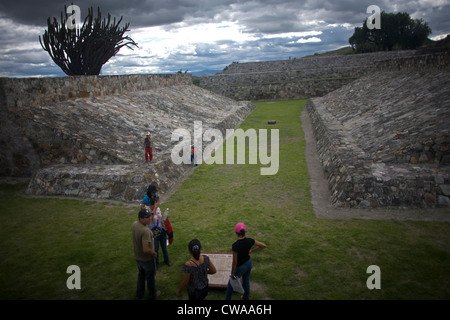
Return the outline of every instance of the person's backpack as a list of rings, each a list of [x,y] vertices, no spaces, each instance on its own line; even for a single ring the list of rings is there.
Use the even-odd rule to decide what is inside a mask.
[[[156,225],[153,227],[151,229],[154,238],[158,237],[161,233],[162,231],[161,227],[159,225],[159,221],[157,221],[157,225]]]

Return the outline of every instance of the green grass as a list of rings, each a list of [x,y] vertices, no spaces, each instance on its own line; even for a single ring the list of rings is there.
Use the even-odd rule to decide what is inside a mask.
[[[450,223],[384,220],[383,221],[351,219],[324,220],[316,218],[312,208],[308,173],[305,160],[305,144],[300,117],[305,100],[258,102],[255,110],[244,122],[240,128],[280,129],[280,164],[278,174],[271,176],[260,176],[260,165],[200,165],[181,187],[162,207],[170,207],[172,225],[174,229],[174,242],[169,248],[169,255],[174,265],[170,268],[162,264],[157,273],[157,287],[163,293],[160,299],[187,299],[186,293],[180,298],[174,294],[182,278],[181,266],[189,259],[187,244],[193,238],[201,239],[203,251],[228,252],[236,238],[233,229],[236,222],[244,222],[248,227],[248,236],[268,244],[266,249],[253,255],[254,269],[251,276],[251,299],[450,299]],[[0,258],[0,299],[134,299],[137,272],[131,241],[131,225],[136,219],[138,207],[128,204],[60,199],[35,199],[23,196],[24,185],[12,186],[0,185]],[[70,290],[66,288],[67,267],[74,264],[81,268],[81,290]],[[381,270],[381,290],[368,290],[366,268],[371,265],[378,265]],[[209,299],[225,299],[224,290],[210,290]],[[275,126],[267,125],[267,120],[278,120]]]

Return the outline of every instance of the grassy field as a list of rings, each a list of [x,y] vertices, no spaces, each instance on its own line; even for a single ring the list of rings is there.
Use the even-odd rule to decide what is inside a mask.
[[[187,299],[186,293],[179,298],[174,294],[182,278],[181,266],[189,259],[187,244],[193,237],[202,241],[203,251],[218,252],[229,252],[236,237],[232,228],[238,221],[247,224],[248,236],[268,244],[266,249],[253,255],[254,269],[251,276],[251,299],[450,299],[450,224],[439,222],[348,220],[325,220],[316,218],[312,208],[308,173],[305,160],[305,145],[300,117],[305,100],[292,101],[256,102],[257,108],[246,120],[240,128],[280,129],[279,170],[275,176],[260,176],[260,165],[243,164],[200,165],[181,187],[162,207],[170,207],[175,242],[168,248],[173,267],[161,266],[157,273],[157,288],[163,293],[159,299]],[[0,299],[135,299],[137,270],[133,255],[131,239],[131,226],[137,215],[137,206],[128,203],[98,202],[81,200],[30,198],[23,195],[24,185],[0,185]],[[81,270],[81,290],[69,290],[66,285],[69,275],[66,271],[69,265],[78,265]],[[366,272],[369,265],[378,265],[381,271],[381,289],[368,290],[366,283],[369,276]],[[210,290],[209,299],[225,299],[224,290]],[[277,119],[276,126],[267,126],[267,120]]]

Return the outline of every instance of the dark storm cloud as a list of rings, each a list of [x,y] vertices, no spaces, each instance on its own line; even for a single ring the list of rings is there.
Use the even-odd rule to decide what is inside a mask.
[[[68,6],[72,4],[79,6],[82,12],[82,19],[86,16],[89,8],[93,7],[96,14],[98,6],[104,15],[108,13],[117,18],[123,16],[123,21],[128,22],[135,27],[164,25],[182,21],[187,17],[196,17],[207,18],[227,8],[229,1],[200,0],[178,1],[171,0],[155,1],[130,0],[122,1],[97,0],[62,1],[48,0],[21,0],[23,1],[6,2],[0,3],[0,16],[12,19],[16,22],[21,24],[41,26],[45,26],[48,17],[60,19],[61,13],[64,9],[64,5]]]
[[[64,6],[72,3],[79,6],[82,11],[82,17],[86,16],[89,7],[100,7],[103,14],[109,13],[114,17],[124,17],[123,22],[129,22],[133,28],[146,26],[167,25],[178,22],[195,23],[213,21],[218,19],[234,21],[244,24],[249,32],[273,33],[299,31],[310,25],[310,21],[322,21],[327,24],[360,23],[367,17],[365,10],[370,4],[375,4],[387,12],[398,11],[405,11],[418,18],[422,18],[435,26],[436,30],[447,29],[439,27],[441,23],[448,27],[448,17],[450,6],[450,1],[434,0],[413,1],[409,0],[393,1],[383,0],[379,1],[367,0],[320,1],[316,0],[264,0],[242,1],[204,0],[129,0],[125,1],[93,0],[65,1],[45,0],[21,0],[12,2],[3,1],[0,5],[0,17],[11,19],[19,24],[45,26],[48,17],[55,17],[59,19]]]
[[[0,76],[48,76],[63,75],[40,45],[38,38],[45,30],[47,18],[56,17],[59,22],[64,6],[72,3],[80,7],[82,20],[86,17],[88,8],[93,7],[95,12],[99,6],[104,17],[108,13],[117,18],[123,17],[123,22],[129,22],[131,30],[128,34],[140,44],[140,48],[121,52],[104,66],[103,73],[175,72],[181,69],[195,71],[206,69],[220,69],[234,61],[240,62],[297,58],[317,52],[324,52],[346,46],[355,26],[360,26],[367,17],[366,8],[374,3],[387,12],[408,12],[412,17],[426,20],[434,32],[432,36],[449,33],[450,27],[448,16],[450,9],[450,0],[345,0],[341,1],[321,0],[249,0],[245,1],[201,0],[90,0],[68,1],[46,0],[18,0],[13,2],[1,1],[0,9]],[[204,33],[196,33],[190,30],[189,41],[176,36],[171,44],[165,43],[161,49],[159,41],[164,42],[160,35],[170,36],[179,33],[181,29],[206,25],[215,28],[231,28],[240,33],[230,33],[230,37],[204,38]],[[225,29],[213,29],[219,33]]]

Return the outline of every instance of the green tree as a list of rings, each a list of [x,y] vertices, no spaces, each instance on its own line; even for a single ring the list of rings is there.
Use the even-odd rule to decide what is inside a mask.
[[[47,21],[48,28],[39,40],[43,49],[48,52],[54,62],[68,75],[96,75],[100,74],[102,66],[124,46],[133,49],[131,46],[138,46],[129,36],[124,36],[124,32],[128,31],[129,23],[126,23],[124,27],[119,27],[122,17],[117,22],[115,17],[112,22],[110,14],[102,21],[100,9],[98,7],[98,14],[94,20],[93,8],[88,9],[88,15],[80,28],[68,28],[67,23],[68,17],[66,5],[65,7],[65,18],[61,15],[61,23],[60,25],[55,17],[52,22],[49,17]]]
[[[381,29],[369,29],[367,26],[367,21],[364,21],[362,27],[356,27],[353,35],[349,38],[349,42],[354,50],[358,53],[381,51],[402,50],[415,49],[419,47],[426,41],[428,36],[431,34],[431,30],[427,23],[422,19],[412,19],[409,14],[405,12],[395,13],[385,13],[384,10],[381,14]]]

